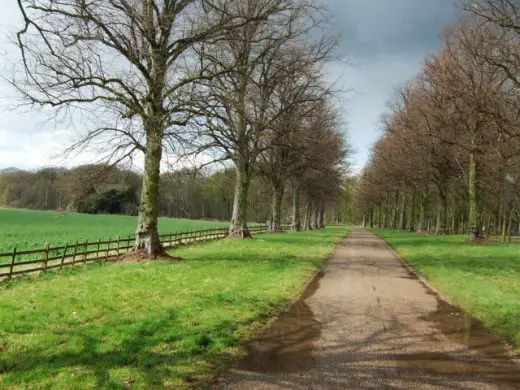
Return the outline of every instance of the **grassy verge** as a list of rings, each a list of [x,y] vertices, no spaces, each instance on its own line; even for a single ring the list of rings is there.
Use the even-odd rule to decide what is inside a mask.
[[[402,256],[404,260],[426,276],[432,283],[467,311],[479,318],[493,331],[498,334],[508,343],[520,349],[520,245],[495,243],[485,244],[466,244],[463,236],[430,236],[386,230],[375,229],[374,231],[389,242]]]
[[[185,248],[174,252],[186,259],[178,263],[154,262],[134,264],[116,263],[75,267],[30,280],[13,281],[0,285],[0,388],[51,388],[55,389],[90,388],[182,388],[202,383],[227,366],[253,331],[297,295],[306,280],[324,261],[346,229],[339,227],[331,227],[321,231],[256,236],[255,240],[238,241],[226,240]]]

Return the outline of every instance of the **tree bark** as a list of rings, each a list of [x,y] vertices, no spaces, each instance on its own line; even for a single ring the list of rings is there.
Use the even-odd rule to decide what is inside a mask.
[[[480,230],[479,215],[480,211],[478,205],[477,192],[476,175],[477,170],[476,153],[474,149],[470,153],[470,159],[468,173],[469,210],[469,240],[475,240],[481,237]]]
[[[400,213],[400,217],[399,226],[401,230],[405,230],[406,228],[406,215],[407,203],[407,199],[406,194],[403,194],[403,196]]]
[[[293,202],[292,225],[292,230],[295,231],[300,231],[301,229],[300,214],[300,183],[299,181],[293,185]]]
[[[325,226],[324,222],[325,214],[325,204],[324,200],[321,200],[319,206],[319,212],[318,227],[319,229],[323,229]]]
[[[305,215],[304,226],[304,230],[312,230],[312,225],[311,221],[312,213],[312,204],[308,199],[306,203]]]
[[[503,210],[502,227],[501,241],[504,243],[506,242],[507,232],[509,220],[508,219],[506,216],[506,209],[504,206]]]
[[[277,182],[273,184],[272,212],[270,231],[271,233],[281,232],[281,209],[284,191],[284,187],[283,182]]]
[[[148,141],[145,153],[143,184],[139,209],[138,223],[135,246],[136,250],[143,250],[147,252],[150,259],[155,259],[163,250],[159,237],[157,224],[158,216],[159,190],[160,164],[162,153],[162,147],[160,138],[151,136]],[[154,130],[147,129],[147,132]]]
[[[409,212],[408,222],[407,223],[407,229],[410,233],[411,232],[415,231],[415,217],[416,197],[416,191],[414,188],[411,205]]]
[[[394,207],[392,221],[392,228],[397,229],[398,225],[397,226],[398,218],[398,209],[399,195],[399,191],[396,192]]]
[[[247,226],[247,208],[248,192],[250,181],[250,172],[248,164],[243,159],[239,159],[236,163],[236,179],[233,209],[231,225],[229,231],[229,236],[231,237],[252,238]]]
[[[311,227],[312,230],[318,229],[319,227],[319,207],[315,205],[312,208]]]
[[[421,232],[425,231],[426,227],[425,226],[425,215],[426,197],[423,195],[421,195],[420,207],[419,224],[418,231]]]

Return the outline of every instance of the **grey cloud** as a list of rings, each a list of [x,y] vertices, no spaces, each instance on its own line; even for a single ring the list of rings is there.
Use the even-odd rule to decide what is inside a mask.
[[[324,0],[324,4],[328,7],[332,15],[331,22],[336,30],[343,31],[343,38],[340,50],[345,56],[365,61],[388,55],[415,55],[438,45],[439,39],[443,26],[456,20],[460,16],[460,11],[455,5],[454,0]]]

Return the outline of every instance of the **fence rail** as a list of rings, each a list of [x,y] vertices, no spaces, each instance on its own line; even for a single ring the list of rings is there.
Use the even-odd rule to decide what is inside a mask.
[[[59,246],[53,246],[46,244],[44,248],[24,250],[19,250],[16,246],[12,251],[0,253],[0,280],[9,279],[15,276],[30,273],[41,272],[78,264],[86,264],[92,262],[101,262],[114,260],[121,256],[130,252],[134,247],[135,236],[130,235],[123,237],[119,236],[111,240],[103,240],[69,243]],[[228,237],[228,228],[223,227],[198,230],[183,231],[159,234],[162,245],[169,250],[182,245],[187,245],[210,240]],[[248,230],[253,233],[259,233],[268,231],[267,225],[252,225]],[[287,224],[282,228],[289,228]]]

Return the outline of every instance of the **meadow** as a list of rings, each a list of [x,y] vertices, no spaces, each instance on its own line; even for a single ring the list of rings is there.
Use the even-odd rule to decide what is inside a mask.
[[[504,341],[520,349],[520,243],[504,244],[496,242],[479,244],[466,243],[464,236],[434,236],[388,230],[374,229],[376,233],[386,240],[403,258],[406,262],[413,266],[426,277],[431,283],[464,309],[484,322],[488,328],[501,336]]]
[[[221,240],[178,249],[174,253],[184,259],[179,262],[156,261],[136,263],[112,263],[83,265],[45,274],[34,279],[11,280],[0,285],[0,388],[45,388],[62,389],[187,388],[205,386],[243,351],[242,347],[258,329],[296,297],[313,273],[322,266],[340,238],[347,233],[347,228],[335,226],[318,231],[259,235],[253,240]]]
[[[78,241],[105,239],[121,236],[134,235],[137,224],[137,217],[133,216],[84,214],[69,212],[37,211],[18,209],[10,209],[0,208],[0,252],[11,251],[15,246],[20,249],[28,249],[41,248],[48,242],[55,246]],[[159,218],[159,231],[163,233],[208,227],[227,226],[228,222],[222,222]]]

